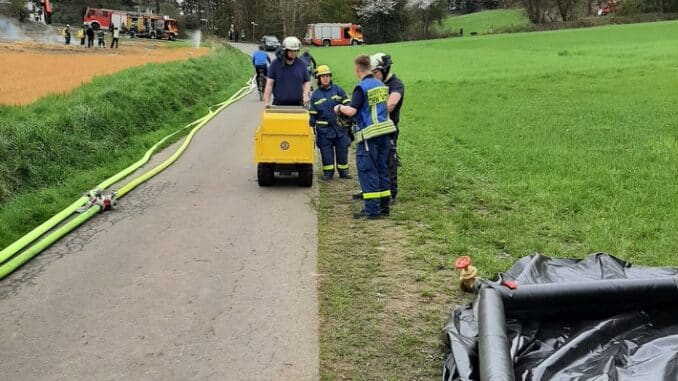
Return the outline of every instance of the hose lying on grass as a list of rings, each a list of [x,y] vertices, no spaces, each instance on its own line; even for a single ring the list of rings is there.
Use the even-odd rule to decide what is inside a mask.
[[[11,273],[65,235],[79,226],[101,210],[101,206],[94,204],[77,216],[53,231],[25,250],[24,249],[61,223],[88,203],[93,195],[125,178],[145,164],[156,150],[171,137],[188,128],[192,129],[174,154],[162,163],[142,174],[125,185],[116,192],[116,197],[121,198],[135,188],[159,173],[175,162],[187,148],[195,134],[215,116],[225,108],[249,94],[255,88],[252,78],[246,86],[240,89],[226,101],[209,107],[209,112],[201,118],[164,137],[149,149],[141,159],[113,176],[105,180],[94,189],[84,195],[66,208],[7,247],[0,252],[0,280]]]

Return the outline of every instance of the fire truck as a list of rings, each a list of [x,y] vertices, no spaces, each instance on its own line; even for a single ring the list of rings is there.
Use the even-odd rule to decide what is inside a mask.
[[[134,37],[141,37],[161,39],[175,40],[179,33],[177,21],[167,16],[120,10],[93,8],[87,8],[83,21],[85,25],[91,25],[93,29],[111,29],[111,26],[119,27],[122,32]]]
[[[29,1],[25,3],[25,8],[27,15],[27,20],[28,20],[45,24],[51,24],[52,7],[50,1],[51,0],[39,0],[35,1]]]
[[[323,46],[327,47],[332,46],[343,46],[364,44],[364,40],[361,26],[356,24],[346,23],[319,23],[315,24],[308,24],[307,31],[304,41],[307,45]]]
[[[612,13],[618,13],[621,7],[621,0],[608,0],[601,9],[600,7],[597,14],[599,16],[603,16],[608,15]]]

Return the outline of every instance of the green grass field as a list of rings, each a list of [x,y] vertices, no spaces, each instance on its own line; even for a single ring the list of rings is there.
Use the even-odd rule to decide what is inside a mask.
[[[125,70],[109,76],[102,76],[66,95],[51,96],[24,107],[0,106],[0,248],[3,248],[77,199],[82,193],[141,158],[146,150],[166,135],[205,114],[208,106],[223,101],[244,84],[249,74],[249,60],[234,49],[219,48],[207,56],[191,60],[160,64],[151,64]]]
[[[442,28],[449,31],[456,32],[463,28],[465,36],[473,32],[480,34],[488,34],[496,32],[506,28],[526,26],[530,23],[523,9],[502,9],[500,10],[491,10],[456,16],[449,16],[443,23]]]
[[[350,90],[356,82],[351,61],[359,53],[389,52],[395,61],[393,69],[406,83],[406,100],[403,112],[399,150],[404,163],[401,172],[401,197],[389,220],[357,224],[348,222],[332,184],[325,185],[321,201],[320,272],[328,274],[321,284],[321,366],[324,379],[429,379],[437,376],[443,356],[437,337],[451,306],[459,302],[450,265],[457,255],[471,255],[486,278],[509,267],[517,258],[537,252],[564,257],[581,257],[601,250],[640,265],[678,265],[678,49],[678,21],[547,32],[499,35],[350,48],[315,49],[317,62],[331,65],[337,83]],[[340,233],[343,226],[347,237],[339,247],[321,243]],[[362,332],[373,333],[369,341],[361,342]],[[391,298],[375,298],[375,289]],[[393,232],[404,235],[406,239],[393,239]]]

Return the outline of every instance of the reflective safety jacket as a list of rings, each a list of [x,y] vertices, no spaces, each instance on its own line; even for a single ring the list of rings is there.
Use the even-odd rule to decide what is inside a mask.
[[[348,133],[347,129],[338,126],[334,107],[339,104],[349,104],[350,100],[345,92],[341,87],[332,84],[327,88],[319,87],[312,93],[310,101],[310,118],[309,123],[311,127],[315,127],[317,135],[323,135],[330,138],[347,135]]]
[[[361,109],[357,110],[356,118],[357,124],[355,135],[357,144],[362,141],[396,132],[396,128],[394,124],[390,119],[388,113],[387,103],[389,96],[389,88],[380,81],[371,76],[365,76],[357,86],[362,90],[364,99]]]

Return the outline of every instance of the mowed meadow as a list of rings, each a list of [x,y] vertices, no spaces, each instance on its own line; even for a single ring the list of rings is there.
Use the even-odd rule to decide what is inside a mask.
[[[451,256],[469,254],[477,257],[483,270],[500,271],[516,258],[536,251],[562,256],[579,256],[603,250],[641,264],[675,264],[678,242],[676,231],[678,216],[678,21],[535,33],[512,34],[364,47],[360,49],[316,49],[317,61],[331,64],[339,83],[351,89],[355,82],[350,60],[360,52],[386,51],[394,57],[394,71],[404,80],[407,88],[400,148],[404,163],[402,170],[402,206],[398,208],[409,219],[429,224],[431,237],[447,243],[444,252]]]
[[[399,202],[392,210],[390,220],[360,225],[343,223],[334,211],[333,196],[325,196],[321,217],[321,243],[341,225],[347,237],[340,247],[320,246],[321,273],[328,273],[321,286],[321,310],[324,338],[321,349],[322,374],[367,379],[425,379],[439,373],[443,356],[438,335],[451,306],[461,300],[450,289],[457,286],[451,263],[459,255],[470,255],[485,278],[507,269],[517,258],[537,252],[560,257],[582,257],[594,252],[607,252],[638,265],[678,266],[678,21],[532,33],[494,35],[372,46],[312,50],[319,64],[330,64],[336,82],[350,91],[357,81],[351,63],[358,53],[390,52],[394,59],[393,70],[407,85],[399,146],[402,161]],[[406,230],[407,240],[378,241],[383,229]],[[371,246],[356,240],[362,228],[370,233]],[[360,332],[376,332],[371,340],[357,344]],[[375,283],[391,300],[372,296]],[[385,265],[400,257],[402,266],[391,271]],[[391,353],[381,367],[379,354]],[[365,273],[365,260],[373,271]],[[356,332],[347,332],[345,327],[356,327]],[[404,299],[408,308],[398,308]],[[365,286],[356,291],[356,282]]]

